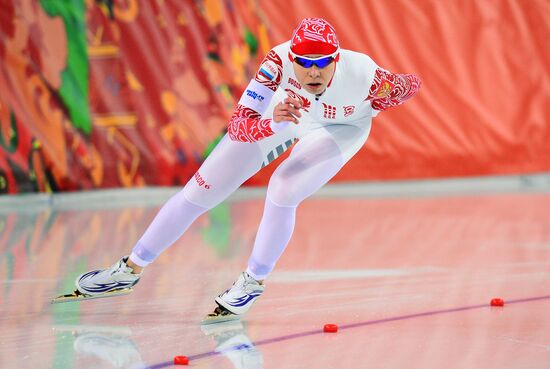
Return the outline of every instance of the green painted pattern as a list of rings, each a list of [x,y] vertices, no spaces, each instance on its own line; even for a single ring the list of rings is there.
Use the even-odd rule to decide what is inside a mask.
[[[15,152],[18,146],[19,140],[17,132],[17,126],[16,119],[15,115],[10,108],[10,125],[9,134],[6,140],[3,136],[3,132],[4,131],[0,130],[0,146],[4,148],[7,152],[11,153]]]
[[[87,134],[91,133],[92,125],[91,116],[88,103],[89,99],[89,65],[86,40],[85,11],[84,0],[66,0],[62,1],[48,0],[41,0],[40,3],[48,15],[52,17],[60,16],[63,20],[68,42],[68,49],[67,66],[61,75],[62,83],[59,92],[61,97],[69,112],[70,118],[73,125]]]

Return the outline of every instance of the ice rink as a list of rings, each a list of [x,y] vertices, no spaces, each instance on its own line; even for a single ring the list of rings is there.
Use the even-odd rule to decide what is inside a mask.
[[[176,189],[113,190],[72,194],[0,197],[0,367],[14,369],[125,368],[173,368],[173,357],[187,355],[190,368],[235,369],[400,369],[550,369],[550,175],[534,176],[357,185],[331,185],[299,207],[295,235],[272,276],[266,281],[266,291],[243,321],[202,327],[199,321],[214,308],[213,298],[231,285],[245,267],[263,207],[264,189],[245,189],[197,220],[183,237],[147,269],[132,295],[51,306],[50,298],[73,290],[75,277],[86,270],[109,266],[129,251],[163,203]],[[339,325],[338,333],[323,333],[326,322]],[[504,307],[489,307],[491,298],[504,298]]]

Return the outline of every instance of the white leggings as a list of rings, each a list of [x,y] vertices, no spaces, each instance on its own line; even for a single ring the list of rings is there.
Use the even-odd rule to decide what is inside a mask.
[[[300,203],[327,183],[362,146],[368,137],[370,129],[370,118],[362,127],[351,125],[335,125],[309,131],[298,140],[288,158],[282,162],[273,174],[269,182],[263,216],[257,234],[253,251],[248,263],[247,273],[259,280],[265,279],[273,269],[289,241],[294,229],[296,208]],[[196,218],[225,199],[263,166],[287,149],[297,135],[290,128],[276,135],[255,143],[234,142],[226,135],[183,189],[171,198],[161,209],[142,237],[135,246],[130,257],[133,262],[141,266],[145,266],[155,260],[157,256],[181,236]]]

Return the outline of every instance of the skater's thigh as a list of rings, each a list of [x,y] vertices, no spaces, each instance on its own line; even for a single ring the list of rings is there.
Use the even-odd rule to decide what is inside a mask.
[[[334,176],[341,169],[345,162],[341,149],[330,133],[323,129],[319,129],[308,134],[300,139],[296,144],[288,158],[276,169],[269,182],[268,195],[272,201],[281,206],[296,206],[302,201],[320,188]]]
[[[303,136],[295,146],[290,155],[275,171],[270,181],[268,189],[268,195],[273,202],[283,206],[295,206],[318,190],[332,178],[357,152],[364,144],[369,136],[371,121],[370,117],[359,125],[335,125],[312,131]]]
[[[206,159],[199,169],[186,185],[184,191],[186,198],[191,202],[195,204],[206,208],[210,208],[215,206],[226,198],[261,168],[263,161],[262,151],[258,143],[253,143],[233,141],[226,134],[220,142]]]
[[[325,129],[330,135],[341,151],[344,162],[345,163],[351,159],[360,149],[366,142],[370,134],[372,118],[370,116],[357,121],[355,125],[333,125],[325,127]]]

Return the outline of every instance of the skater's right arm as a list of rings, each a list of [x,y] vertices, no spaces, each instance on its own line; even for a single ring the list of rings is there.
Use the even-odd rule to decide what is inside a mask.
[[[262,119],[262,114],[264,114],[281,82],[283,72],[282,59],[273,48],[265,57],[258,71],[245,90],[230,120],[228,127],[228,134],[231,139],[235,141],[248,142],[255,142],[274,134],[273,127],[276,123],[272,122],[272,119]]]
[[[375,110],[382,111],[392,107],[400,105],[409,99],[419,91],[421,84],[421,80],[415,74],[395,74],[381,68],[376,68],[374,79],[369,91],[369,94],[366,100],[371,100],[371,105]]]

